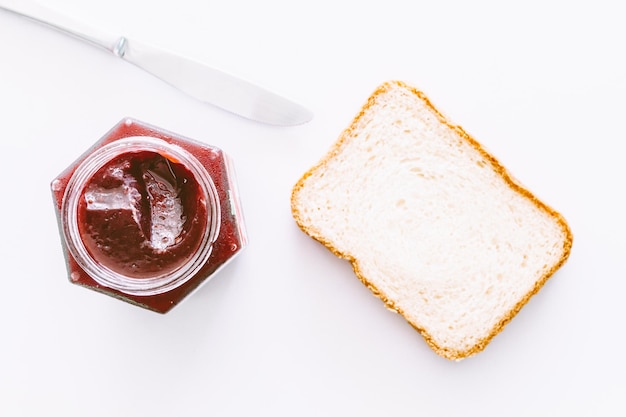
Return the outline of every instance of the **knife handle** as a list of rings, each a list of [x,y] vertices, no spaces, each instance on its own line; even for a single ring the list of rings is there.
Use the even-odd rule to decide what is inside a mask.
[[[114,53],[116,55],[120,55],[120,50],[123,50],[124,37],[109,34],[80,23],[60,13],[56,12],[41,5],[34,1],[26,0],[0,0],[0,8],[45,25],[57,30],[73,36]]]

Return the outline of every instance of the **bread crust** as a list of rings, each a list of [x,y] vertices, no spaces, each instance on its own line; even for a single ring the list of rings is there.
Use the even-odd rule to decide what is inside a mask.
[[[415,329],[420,333],[427,343],[438,355],[451,360],[459,360],[464,359],[484,350],[491,340],[502,330],[530,299],[534,295],[540,290],[547,281],[566,261],[570,254],[573,241],[573,235],[569,226],[561,214],[540,200],[516,180],[502,164],[460,126],[453,124],[438,110],[433,105],[423,92],[402,81],[394,80],[383,83],[373,92],[349,126],[344,130],[328,152],[319,162],[302,175],[294,186],[291,195],[291,206],[292,214],[299,228],[305,233],[329,249],[335,256],[348,260],[351,264],[356,275],[359,279],[374,295],[382,300],[387,308],[400,314]],[[487,336],[477,341],[473,346],[466,350],[458,350],[438,345],[434,339],[427,330],[414,323],[404,311],[391,299],[373,284],[360,269],[358,259],[347,253],[342,252],[323,236],[317,233],[304,222],[298,204],[298,195],[304,186],[307,179],[317,171],[323,169],[328,162],[339,153],[344,143],[351,138],[359,122],[369,108],[373,106],[378,97],[396,86],[403,88],[418,97],[437,117],[440,123],[445,125],[456,133],[482,155],[496,173],[503,178],[506,184],[513,190],[528,199],[540,210],[548,214],[562,229],[565,237],[561,257],[535,284],[491,330]]]

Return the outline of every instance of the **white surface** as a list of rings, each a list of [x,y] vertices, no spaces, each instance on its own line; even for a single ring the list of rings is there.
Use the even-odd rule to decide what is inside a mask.
[[[357,416],[381,415],[484,416],[625,415],[626,363],[622,350],[626,290],[623,147],[626,82],[625,30],[619,1],[529,1],[510,6],[498,1],[458,2],[406,2],[268,1],[177,2],[50,0],[47,4],[105,28],[119,28],[127,34],[187,54],[254,81],[310,107],[317,115],[311,123],[293,128],[276,128],[249,122],[192,100],[134,67],[85,44],[6,13],[0,13],[0,90],[2,187],[0,256],[3,268],[3,294],[0,306],[0,415],[13,416]],[[292,185],[325,152],[378,84],[389,79],[401,79],[422,89],[439,108],[492,151],[527,187],[566,216],[576,236],[570,260],[481,354],[458,364],[436,356],[402,318],[391,313],[355,278],[349,266],[298,230],[290,215],[289,198]],[[198,292],[164,317],[68,283],[48,182],[125,115],[222,147],[235,159],[251,243],[246,251]]]

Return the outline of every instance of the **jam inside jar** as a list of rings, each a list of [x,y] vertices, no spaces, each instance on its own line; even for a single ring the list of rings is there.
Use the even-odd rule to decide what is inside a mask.
[[[171,273],[185,264],[200,245],[203,232],[207,224],[207,209],[201,197],[202,192],[194,175],[183,165],[172,161],[158,153],[146,151],[121,154],[102,167],[87,183],[78,204],[78,229],[89,255],[97,262],[115,272],[134,278],[148,278],[156,274]]]
[[[177,146],[159,139],[144,136],[126,138],[111,143],[95,151],[78,166],[67,186],[62,211],[63,229],[70,253],[82,268],[98,283],[126,294],[145,296],[158,294],[177,288],[191,278],[201,267],[210,254],[220,226],[220,211],[216,188],[205,168],[194,156]]]

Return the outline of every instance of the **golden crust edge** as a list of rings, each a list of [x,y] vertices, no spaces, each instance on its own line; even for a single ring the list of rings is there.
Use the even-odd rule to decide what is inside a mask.
[[[293,187],[290,201],[292,214],[298,227],[306,234],[326,247],[337,257],[348,260],[351,264],[356,276],[375,296],[382,300],[386,307],[402,316],[424,339],[431,349],[440,356],[450,360],[462,360],[483,351],[493,338],[501,332],[504,328],[567,260],[570,254],[573,243],[573,234],[568,224],[562,215],[542,201],[515,179],[503,165],[476,140],[466,132],[461,126],[453,124],[434,106],[424,93],[403,81],[393,80],[381,84],[369,97],[351,123],[341,134],[321,160],[303,174]],[[367,278],[360,270],[359,261],[350,254],[341,252],[332,243],[314,231],[303,222],[297,203],[297,196],[303,187],[306,180],[318,170],[323,168],[340,150],[344,142],[350,138],[359,121],[380,95],[389,90],[394,85],[401,87],[417,96],[438,118],[440,122],[455,132],[477,150],[490,164],[492,169],[503,178],[506,184],[514,191],[529,199],[538,209],[548,214],[562,229],[564,236],[563,249],[559,260],[541,277],[536,281],[532,289],[522,297],[510,311],[505,314],[485,337],[479,340],[467,350],[457,350],[438,345],[427,330],[414,323],[398,306],[372,283]]]

